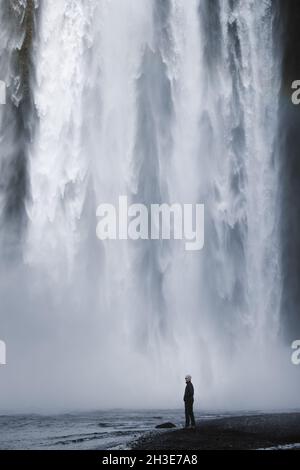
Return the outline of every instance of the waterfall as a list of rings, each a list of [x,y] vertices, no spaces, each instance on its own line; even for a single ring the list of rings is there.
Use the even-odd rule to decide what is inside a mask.
[[[36,371],[42,370],[44,399],[58,401],[61,393],[68,391],[68,404],[90,406],[144,406],[180,404],[174,392],[187,371],[191,373],[200,390],[203,406],[254,406],[267,403],[264,385],[269,383],[268,369],[270,359],[280,346],[280,307],[282,288],[281,252],[279,232],[279,155],[277,147],[278,111],[281,80],[281,55],[274,45],[276,2],[253,0],[68,0],[44,0],[40,3],[33,58],[34,76],[31,89],[35,110],[33,135],[27,142],[26,223],[23,228],[22,259],[27,292],[23,299],[32,324],[41,329],[30,348],[41,357],[34,359]],[[188,253],[181,240],[112,240],[101,242],[96,238],[96,208],[102,201],[117,205],[119,195],[126,195],[131,203],[205,203],[205,245],[203,251]],[[11,46],[6,45],[0,59],[8,66]],[[279,371],[274,364],[271,375],[277,384]],[[0,185],[1,201],[8,189]],[[248,386],[251,395],[244,396],[243,386]]]

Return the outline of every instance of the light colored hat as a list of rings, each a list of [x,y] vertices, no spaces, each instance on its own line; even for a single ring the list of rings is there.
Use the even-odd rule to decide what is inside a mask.
[[[185,378],[185,380],[191,381],[192,378],[191,375],[186,375]]]

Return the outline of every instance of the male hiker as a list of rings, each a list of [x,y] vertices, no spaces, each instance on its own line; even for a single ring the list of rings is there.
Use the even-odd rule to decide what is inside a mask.
[[[190,375],[186,375],[185,379],[186,383],[185,394],[184,392],[185,411],[185,417],[186,419],[185,428],[189,428],[190,423],[191,421],[191,428],[194,429],[195,427],[195,422],[193,410],[194,396],[194,389],[193,385],[191,381],[191,377]]]

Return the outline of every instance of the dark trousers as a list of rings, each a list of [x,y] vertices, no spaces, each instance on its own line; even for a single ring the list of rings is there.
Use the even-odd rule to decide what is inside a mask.
[[[188,427],[190,424],[190,422],[192,426],[195,426],[195,420],[193,410],[193,402],[185,402],[185,414],[186,422],[185,426]]]

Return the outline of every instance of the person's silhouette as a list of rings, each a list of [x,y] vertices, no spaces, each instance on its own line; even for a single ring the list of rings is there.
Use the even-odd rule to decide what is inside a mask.
[[[194,396],[194,389],[193,385],[191,381],[191,377],[190,375],[186,375],[185,379],[186,383],[185,393],[184,393],[185,413],[186,422],[185,424],[185,428],[189,428],[191,422],[191,427],[195,429],[195,422],[193,410]]]

